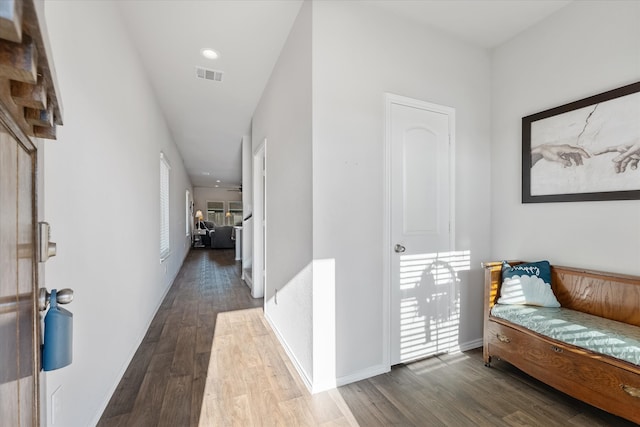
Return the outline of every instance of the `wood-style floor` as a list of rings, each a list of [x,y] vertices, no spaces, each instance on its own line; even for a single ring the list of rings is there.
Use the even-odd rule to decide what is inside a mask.
[[[233,260],[233,251],[192,250],[151,325],[150,329],[99,422],[99,426],[363,426],[608,426],[624,427],[636,425],[575,400],[531,378],[504,362],[496,361],[487,369],[483,364],[480,350],[435,357],[408,365],[396,367],[389,373],[311,396],[307,391],[262,315],[262,300],[252,300],[248,288],[239,280],[240,268]]]
[[[238,275],[240,271],[239,263],[234,261],[235,250],[192,249],[188,255],[171,288],[153,320],[147,333],[102,416],[98,426],[164,426],[178,427],[198,425],[217,315],[221,313],[262,306],[262,299],[252,299],[248,287],[242,283]]]

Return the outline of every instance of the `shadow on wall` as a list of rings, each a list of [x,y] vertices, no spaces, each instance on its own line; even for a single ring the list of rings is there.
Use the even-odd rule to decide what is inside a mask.
[[[438,354],[459,350],[459,332],[461,307],[459,272],[470,270],[470,251],[451,252],[402,256],[400,260],[400,360],[406,362]]]
[[[400,345],[400,362],[408,362],[434,355],[460,350],[460,333],[463,299],[467,292],[461,290],[468,281],[471,255],[470,250],[427,254],[405,255],[400,257],[399,298],[394,299],[400,304],[399,313],[399,338],[393,345]],[[289,354],[306,384],[315,392],[331,389],[336,386],[336,313],[335,286],[335,260],[331,259],[314,260],[281,287],[271,283],[265,305],[265,315],[285,349]]]

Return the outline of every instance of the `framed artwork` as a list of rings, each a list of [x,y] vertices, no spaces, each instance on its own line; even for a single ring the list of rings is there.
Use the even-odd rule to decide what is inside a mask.
[[[522,203],[616,200],[640,200],[640,81],[632,84],[522,118]]]

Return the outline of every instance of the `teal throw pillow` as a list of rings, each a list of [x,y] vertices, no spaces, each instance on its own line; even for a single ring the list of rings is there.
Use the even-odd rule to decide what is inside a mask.
[[[548,261],[542,261],[511,266],[508,262],[504,261],[502,267],[502,284],[499,298],[497,303],[502,304],[510,304],[531,305],[547,307],[561,307],[551,288],[551,268]]]

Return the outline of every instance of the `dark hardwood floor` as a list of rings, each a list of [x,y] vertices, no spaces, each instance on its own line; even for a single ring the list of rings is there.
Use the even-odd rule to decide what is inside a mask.
[[[481,348],[469,351],[433,357],[404,366],[396,366],[388,373],[342,387],[338,389],[359,424],[366,427],[385,426],[532,426],[630,427],[636,424],[612,415],[572,398],[536,380],[505,362],[493,360],[491,368],[484,367]]]
[[[213,340],[216,318],[219,313],[263,306],[263,299],[252,299],[248,288],[240,279],[240,263],[234,261],[235,250],[191,249],[171,288],[153,320],[147,333],[102,416],[98,426],[181,426],[198,425],[207,370]]]
[[[626,427],[635,425],[564,395],[528,376],[505,362],[494,361],[490,369],[483,365],[481,349],[435,357],[393,368],[391,372],[322,393],[310,396],[261,313],[262,300],[251,299],[248,288],[239,280],[240,266],[233,259],[234,251],[192,250],[152,323],[148,332],[99,422],[99,427],[126,426],[142,427],[151,426],[364,426],[605,426]]]

